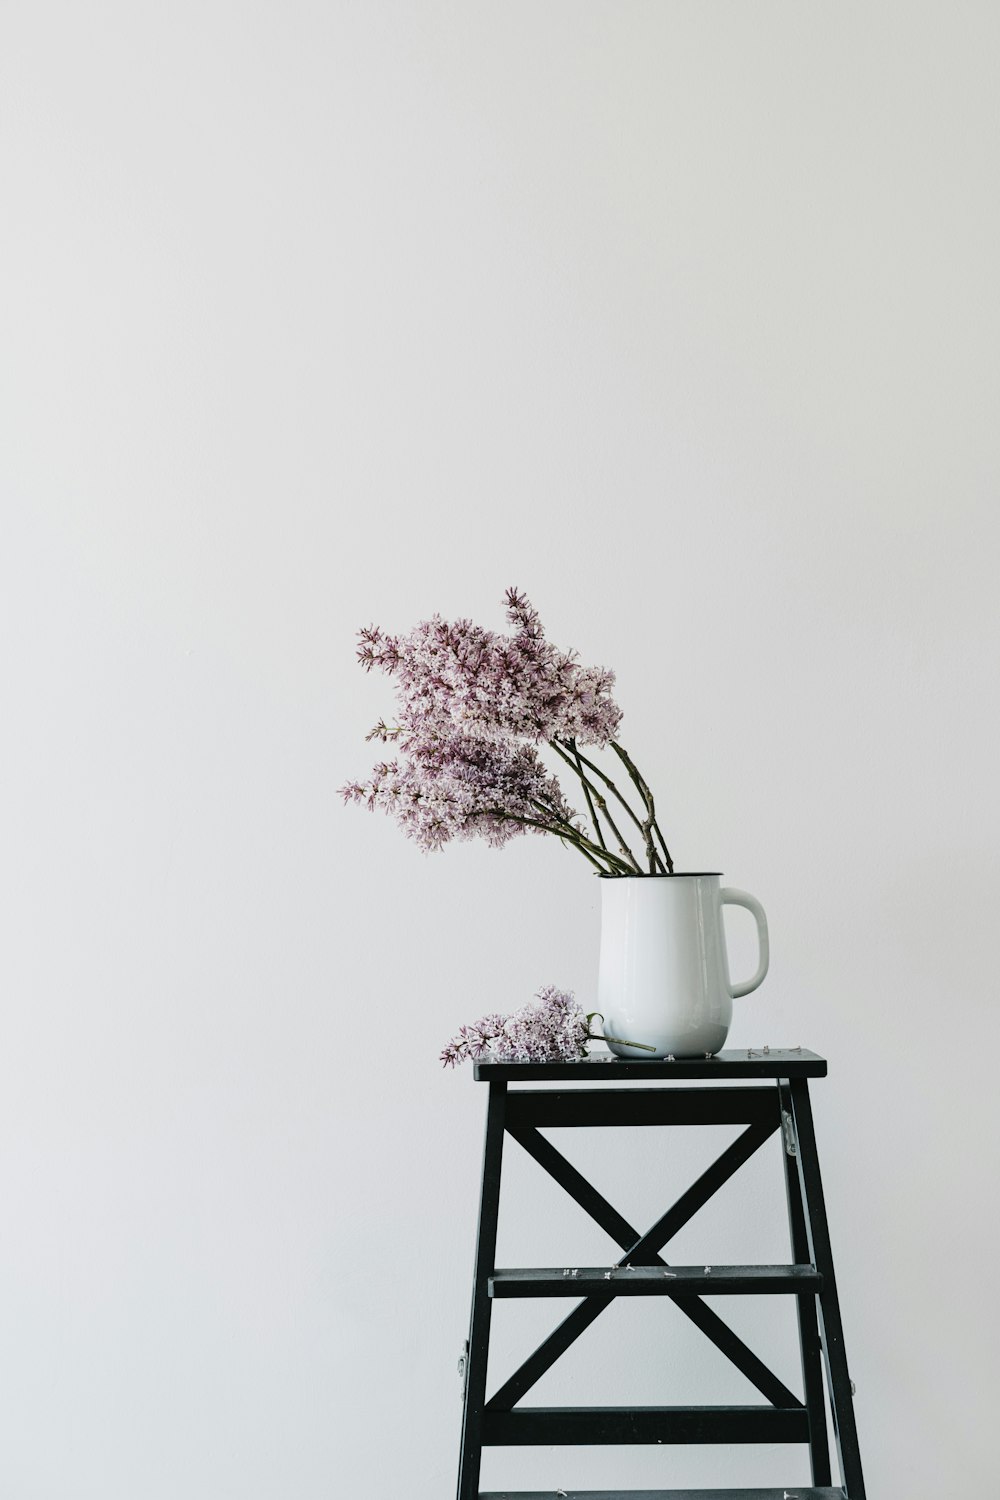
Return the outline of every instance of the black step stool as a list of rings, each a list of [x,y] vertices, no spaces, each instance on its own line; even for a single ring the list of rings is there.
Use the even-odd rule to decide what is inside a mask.
[[[570,1492],[566,1500],[811,1500],[866,1500],[807,1079],[827,1075],[826,1060],[797,1048],[793,1051],[726,1051],[710,1059],[653,1062],[595,1056],[565,1064],[476,1063],[475,1078],[490,1084],[474,1286],[466,1362],[458,1500],[552,1500],[552,1492],[479,1494],[481,1454],[483,1446],[608,1444],[805,1443],[811,1450],[812,1485],[784,1489]],[[616,1296],[669,1296],[754,1385],[768,1403],[748,1406],[545,1408],[518,1405],[524,1395]],[[648,1231],[642,1235],[541,1135],[538,1127],[732,1124],[747,1128]],[[782,1131],[792,1264],[777,1266],[670,1266],[658,1252],[773,1133]],[[504,1132],[512,1136],[625,1252],[614,1265],[594,1268],[498,1269],[494,1266]],[[701,1298],[714,1293],[786,1293],[797,1297],[804,1399],[794,1396]],[[493,1297],[555,1297],[583,1299],[508,1380],[486,1400],[486,1377]],[[824,1406],[824,1366],[843,1487],[833,1487]],[[685,1083],[706,1078],[726,1087],[642,1087],[653,1080]],[[584,1079],[616,1084],[615,1088],[559,1089],[559,1084]],[[508,1089],[508,1083],[556,1084],[544,1089]]]

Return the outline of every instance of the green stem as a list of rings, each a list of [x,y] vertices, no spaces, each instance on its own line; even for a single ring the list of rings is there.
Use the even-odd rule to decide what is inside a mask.
[[[575,751],[584,765],[597,775],[620,803],[637,828],[643,830],[642,822],[619,789],[602,768],[580,752],[573,741]],[[558,748],[556,742],[550,742],[554,748]]]
[[[600,863],[600,861],[591,854],[581,844],[575,844],[574,847],[578,848],[581,853],[601,875],[607,875],[609,872],[605,866]]]
[[[610,814],[606,800],[595,786],[584,775],[559,741],[553,739],[549,744],[580,778],[584,785],[585,790],[589,788],[606,820],[613,835],[618,841],[620,854],[628,861],[631,867],[631,873],[640,874],[642,873],[639,865]]]
[[[569,832],[574,846],[578,849],[600,874],[605,875],[610,873],[606,865],[602,863],[600,859],[596,857],[579,841],[578,832],[567,820],[541,803],[532,801],[532,805],[548,815],[550,811]],[[567,843],[567,837],[556,829],[551,829],[552,833]]]
[[[655,1046],[629,1041],[618,1037],[610,1036],[603,1031],[604,1019],[603,1013],[595,1011],[586,1014],[586,1019],[588,1026],[588,1038],[596,1040],[601,1040],[652,1052],[656,1050]],[[602,1034],[589,1033],[589,1027],[595,1016],[599,1016],[602,1022]]]
[[[563,816],[555,806],[532,799],[532,805],[544,812],[547,816],[555,819],[563,825],[574,839],[584,841],[589,849],[597,855],[618,865],[628,873],[633,873],[639,869],[630,850],[623,844],[620,851],[621,857],[613,853],[602,840],[599,847]],[[598,795],[598,799],[603,807],[603,801]],[[617,832],[611,823],[613,831]]]
[[[673,873],[673,862],[667,849],[665,842],[656,822],[654,800],[650,789],[636,766],[622,746],[612,740],[611,747],[622,761],[645,803],[647,814],[646,818],[640,825],[644,834],[651,873],[655,873],[654,862],[660,862],[653,841],[653,832],[654,828],[660,840],[667,866],[667,873]]]
[[[656,1051],[656,1046],[649,1044],[644,1044],[615,1037],[604,1034],[598,1034],[588,1033],[588,1038],[594,1040],[600,1040],[651,1052]]]
[[[609,851],[603,851],[584,836],[572,829],[571,825],[565,825],[569,831],[564,833],[550,823],[544,822],[538,819],[507,813],[502,808],[484,809],[482,815],[489,814],[507,820],[538,828],[545,832],[553,834],[563,840],[572,844],[584,853],[588,851],[605,858],[619,867],[619,873],[632,874],[633,872],[627,864]],[[614,873],[612,870],[604,873]]]
[[[580,755],[574,739],[572,743],[577,772],[582,784],[585,798],[597,838],[603,848],[607,847],[591,793],[590,785],[583,773]]]

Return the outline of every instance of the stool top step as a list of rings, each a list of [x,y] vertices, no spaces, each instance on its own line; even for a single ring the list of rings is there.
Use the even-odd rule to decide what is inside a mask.
[[[751,1489],[644,1490],[586,1491],[521,1491],[481,1492],[478,1500],[553,1500],[554,1495],[566,1496],[566,1500],[790,1500],[844,1500],[843,1488],[794,1485],[790,1490],[785,1488]]]
[[[678,1080],[699,1079],[728,1080],[732,1079],[826,1077],[827,1059],[805,1049],[769,1049],[766,1054],[760,1049],[724,1050],[713,1057],[653,1061],[635,1058],[621,1058],[609,1053],[595,1053],[577,1061],[540,1063],[479,1061],[474,1064],[474,1076],[477,1081],[568,1081],[575,1079],[591,1082],[604,1081],[668,1079]]]
[[[644,1490],[586,1491],[521,1491],[481,1492],[478,1500],[553,1500],[553,1494],[565,1496],[567,1500],[790,1500],[844,1500],[844,1492],[841,1488],[794,1485],[791,1490],[785,1488],[751,1489]]]

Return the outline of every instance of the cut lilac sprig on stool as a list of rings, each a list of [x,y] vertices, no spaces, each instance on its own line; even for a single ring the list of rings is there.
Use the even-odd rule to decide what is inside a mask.
[[[584,1013],[573,994],[551,985],[542,988],[532,1001],[508,1015],[490,1013],[471,1025],[463,1025],[439,1055],[442,1065],[454,1067],[467,1060],[476,1061],[486,1056],[497,1062],[533,1062],[576,1061],[586,1056],[588,1042],[596,1040],[610,1041],[652,1052],[656,1050],[652,1045],[611,1037],[591,1030],[591,1025],[598,1012]]]

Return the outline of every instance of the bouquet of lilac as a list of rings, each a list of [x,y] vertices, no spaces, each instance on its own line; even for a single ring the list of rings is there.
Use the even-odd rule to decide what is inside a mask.
[[[585,1014],[571,992],[564,992],[551,985],[542,988],[533,1000],[507,1016],[498,1013],[488,1014],[471,1026],[463,1026],[440,1053],[442,1065],[453,1067],[466,1060],[478,1060],[486,1055],[499,1062],[532,1062],[575,1061],[586,1055],[588,1040],[621,1040],[590,1031],[590,1026],[597,1012]],[[656,1050],[641,1043],[624,1043],[651,1051]]]
[[[398,699],[394,725],[381,719],[367,737],[395,747],[396,757],[378,762],[367,781],[352,781],[340,789],[344,800],[388,812],[423,850],[438,850],[452,840],[480,837],[496,848],[527,832],[555,835],[604,876],[672,875],[674,865],[657,823],[653,794],[637,766],[615,737],[622,715],[611,694],[615,675],[604,668],[580,666],[574,653],[561,651],[547,640],[536,612],[522,593],[511,587],[505,596],[510,635],[501,635],[462,619],[450,624],[437,615],[402,636],[387,635],[376,625],[361,631],[358,658],[367,671],[376,666],[395,679]],[[538,753],[546,744],[580,784],[587,816],[571,807],[556,776],[545,767]],[[599,764],[582,751],[609,749],[623,766],[631,784],[628,798]],[[637,841],[638,855],[632,850],[623,828]]]

